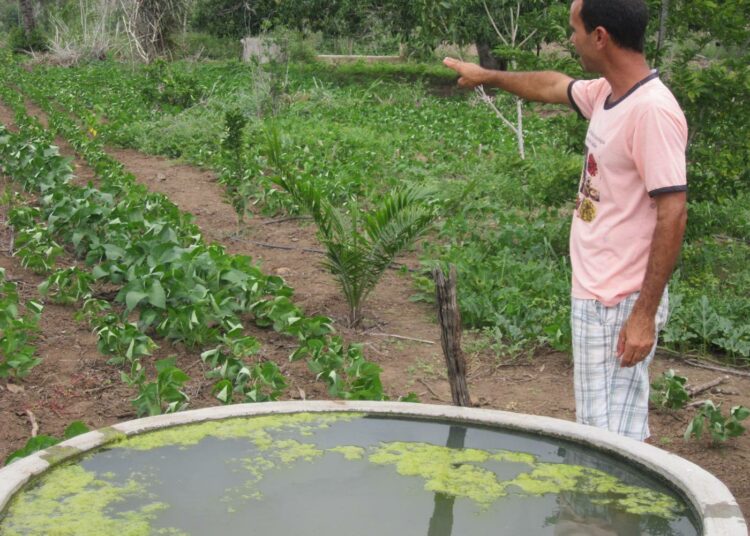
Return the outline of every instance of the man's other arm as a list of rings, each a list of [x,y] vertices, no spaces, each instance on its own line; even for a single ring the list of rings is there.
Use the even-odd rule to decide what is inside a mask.
[[[621,360],[621,366],[627,367],[632,366],[643,360],[649,353],[656,339],[655,317],[664,289],[672,273],[680,251],[687,220],[686,195],[684,191],[658,195],[654,198],[657,206],[657,222],[653,235],[646,273],[639,296],[629,317],[619,335],[617,353]]]
[[[553,71],[510,72],[486,69],[473,63],[465,62],[451,58],[444,58],[443,64],[459,73],[458,85],[462,87],[475,87],[481,85],[496,87],[516,95],[525,100],[554,104],[560,104],[571,105],[568,95],[568,86],[573,79],[565,74]]]

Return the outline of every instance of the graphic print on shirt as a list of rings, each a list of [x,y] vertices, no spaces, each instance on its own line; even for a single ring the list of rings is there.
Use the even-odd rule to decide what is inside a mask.
[[[596,217],[597,209],[596,203],[600,202],[600,195],[599,190],[596,186],[600,181],[598,165],[594,156],[589,150],[587,145],[585,154],[584,163],[579,190],[576,202],[576,215],[584,221],[588,223],[593,221]]]

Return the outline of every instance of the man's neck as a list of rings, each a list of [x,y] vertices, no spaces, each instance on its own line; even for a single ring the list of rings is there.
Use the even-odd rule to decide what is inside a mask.
[[[630,89],[649,75],[651,71],[643,55],[639,53],[627,51],[623,51],[611,59],[602,71],[602,75],[606,78],[612,89],[611,100],[616,101],[623,97]]]

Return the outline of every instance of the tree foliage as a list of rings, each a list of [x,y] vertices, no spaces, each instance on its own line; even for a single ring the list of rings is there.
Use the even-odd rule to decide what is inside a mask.
[[[483,64],[498,67],[503,61],[492,63],[492,50],[502,43],[488,15],[488,11],[500,21],[506,18],[507,12],[520,4],[515,0],[415,0],[411,2],[392,0],[299,0],[260,0],[252,3],[239,0],[199,0],[193,18],[193,27],[220,36],[240,37],[279,27],[322,33],[330,37],[355,37],[367,34],[377,19],[379,28],[398,35],[417,52],[429,52],[442,43],[449,42],[461,45],[477,44]],[[527,42],[527,47],[534,49],[543,43],[560,40],[566,35],[568,2],[547,2],[540,0],[520,1],[522,31],[517,42],[522,41],[527,35],[534,34]]]
[[[750,190],[750,109],[746,104],[750,99],[750,33],[747,28],[750,17],[750,1],[746,0],[682,0],[671,4],[667,28],[669,48],[663,67],[670,85],[686,114],[691,132],[688,154],[692,199],[714,201]]]
[[[192,21],[194,28],[222,37],[241,37],[280,27],[322,33],[328,36],[356,36],[366,32],[368,22],[374,14],[380,14],[389,19],[384,0],[340,0],[336,1],[320,0],[261,0],[250,2],[239,0],[199,0],[196,5]]]

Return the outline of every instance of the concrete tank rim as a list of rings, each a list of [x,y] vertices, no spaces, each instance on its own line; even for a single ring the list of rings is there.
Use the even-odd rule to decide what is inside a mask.
[[[357,412],[380,416],[405,417],[433,420],[454,420],[466,423],[492,426],[576,442],[606,453],[628,459],[663,478],[683,494],[701,518],[703,534],[707,536],[748,536],[747,526],[738,504],[725,484],[706,470],[683,458],[653,446],[620,436],[609,431],[558,419],[496,410],[398,402],[346,401],[286,401],[211,407],[127,421],[78,436],[45,450],[37,452],[0,469],[0,512],[4,511],[10,500],[27,482],[64,460],[70,459],[111,442],[118,435],[131,436],[168,427],[238,417],[296,413]]]

